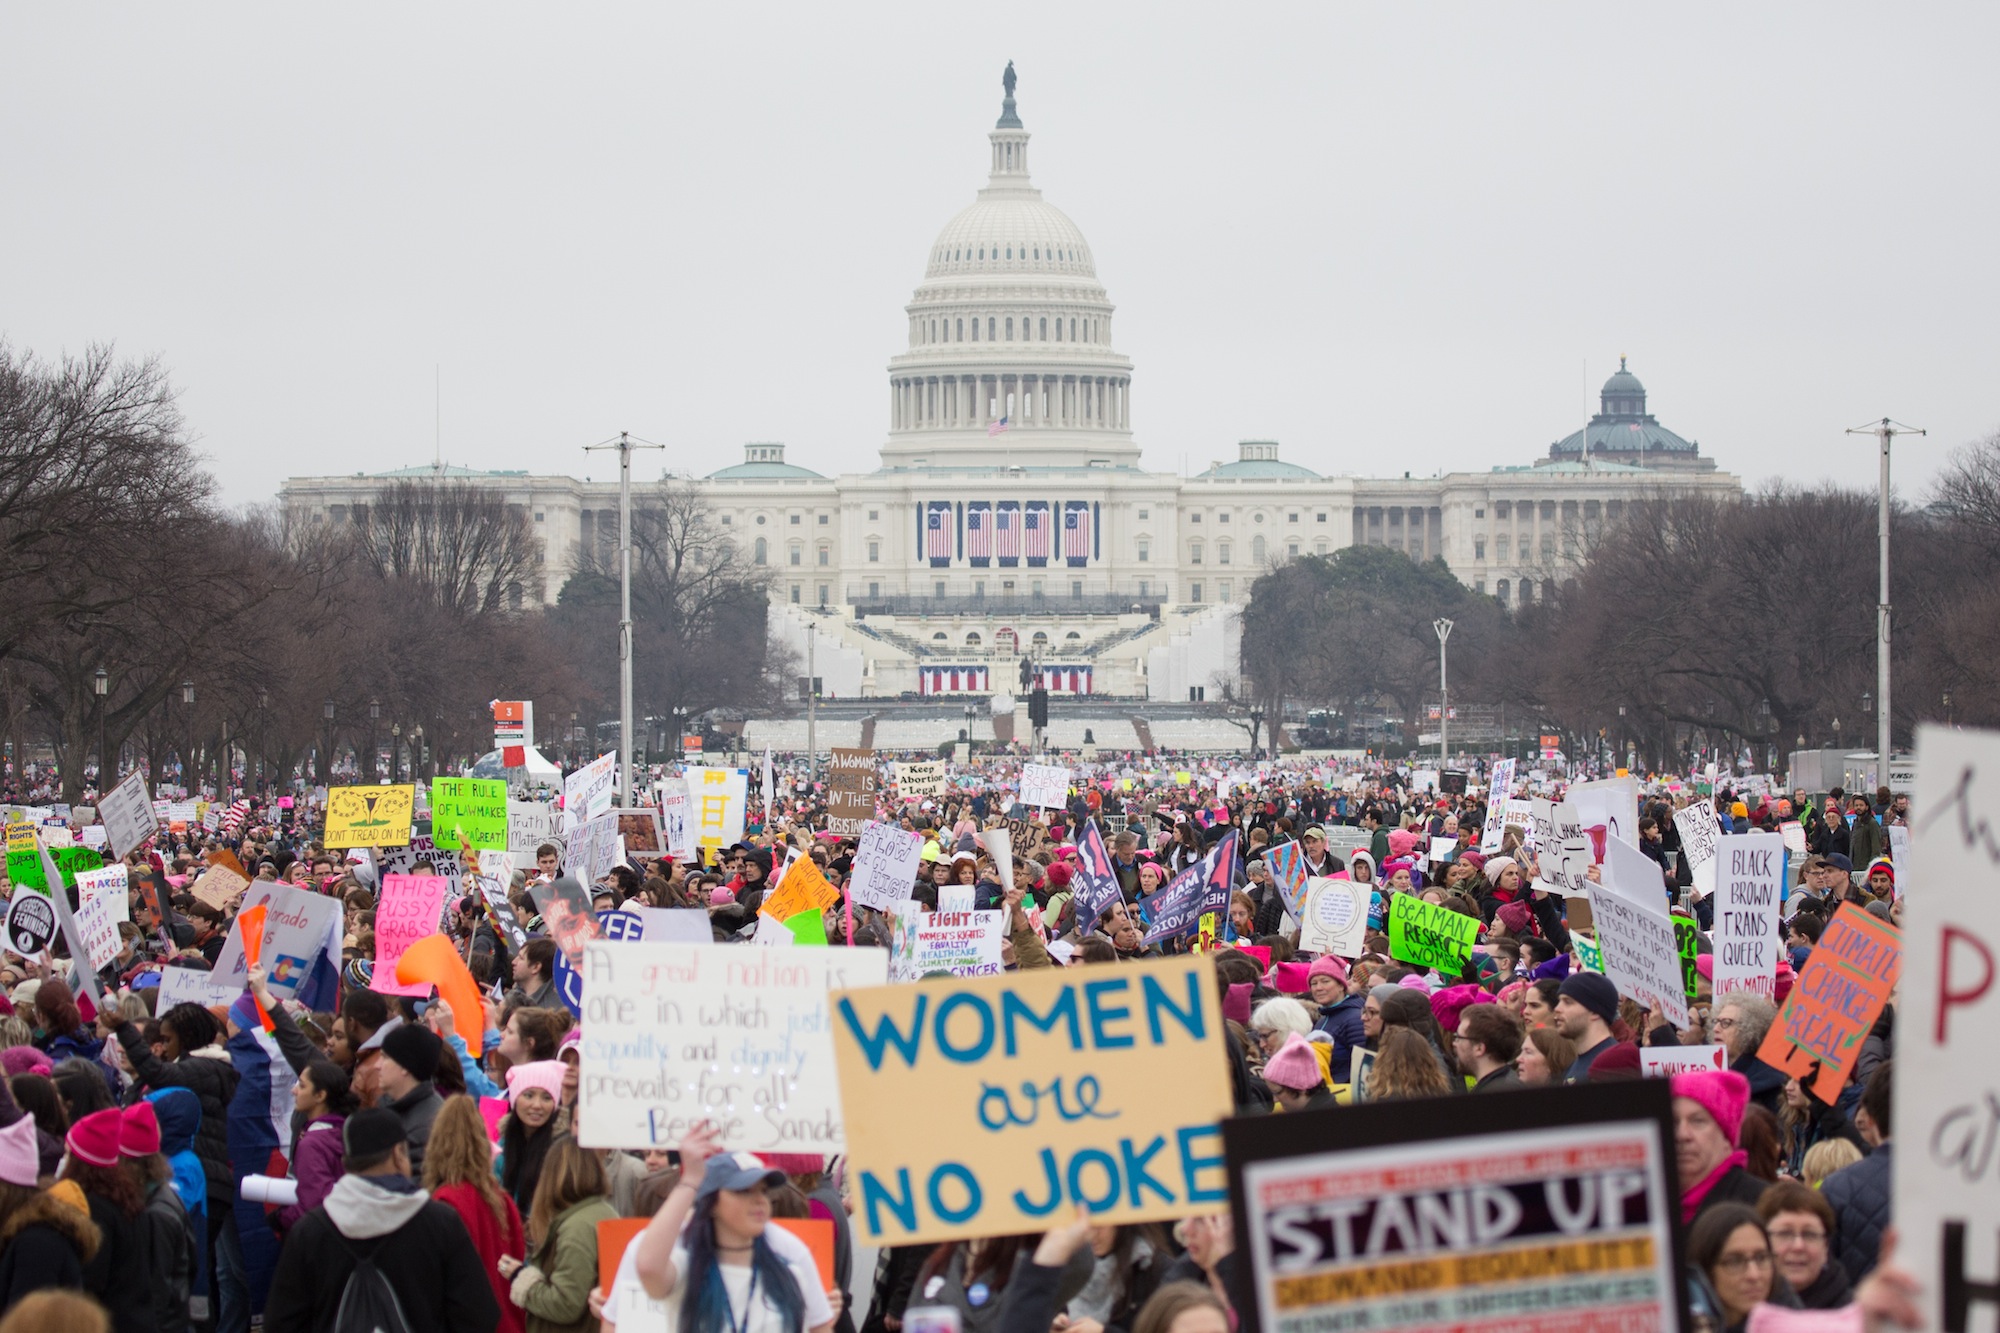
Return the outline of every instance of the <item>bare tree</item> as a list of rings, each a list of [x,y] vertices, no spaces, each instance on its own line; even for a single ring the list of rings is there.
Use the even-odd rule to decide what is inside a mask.
[[[462,480],[398,480],[374,495],[357,532],[363,557],[380,577],[417,592],[431,607],[464,616],[484,616],[539,607],[542,599],[541,544],[526,513],[497,492]]]

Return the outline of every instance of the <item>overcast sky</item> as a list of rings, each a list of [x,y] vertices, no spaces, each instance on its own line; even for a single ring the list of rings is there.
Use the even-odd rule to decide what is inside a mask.
[[[1897,455],[1906,495],[1956,446],[2000,429],[1996,339],[2000,5],[1233,5],[1157,3],[986,6],[28,5],[0,7],[0,116],[11,129],[0,189],[0,337],[45,355],[103,340],[166,360],[230,503],[266,502],[284,477],[429,463],[439,373],[444,457],[476,466],[606,476],[579,448],[623,429],[669,445],[669,465],[703,472],[740,459],[745,440],[784,440],[790,460],[827,472],[873,469],[887,426],[886,360],[905,345],[904,310],[935,234],[983,182],[1002,66],[1014,59],[1036,184],[1084,230],[1116,309],[1114,342],[1135,361],[1134,421],[1147,466],[1168,472],[1233,457],[1240,438],[1278,438],[1286,458],[1329,472],[1396,475],[1529,462],[1577,424],[1624,352],[1662,422],[1742,477],[1874,483],[1873,443],[1841,432],[1885,413],[1932,431]]]

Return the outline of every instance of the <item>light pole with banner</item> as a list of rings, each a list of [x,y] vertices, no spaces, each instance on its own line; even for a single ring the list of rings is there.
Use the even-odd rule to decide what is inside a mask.
[[[1447,677],[1446,645],[1454,625],[1452,619],[1438,618],[1433,623],[1439,644],[1440,696],[1440,774],[1448,765],[1448,719],[1449,711]]]

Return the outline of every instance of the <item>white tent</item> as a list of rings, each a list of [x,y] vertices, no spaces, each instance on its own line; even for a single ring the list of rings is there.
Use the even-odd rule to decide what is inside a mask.
[[[505,765],[502,750],[489,751],[466,770],[465,776],[486,779],[505,779],[513,789],[540,787],[561,788],[562,776],[560,767],[545,757],[533,746],[525,746],[523,766],[509,767]]]

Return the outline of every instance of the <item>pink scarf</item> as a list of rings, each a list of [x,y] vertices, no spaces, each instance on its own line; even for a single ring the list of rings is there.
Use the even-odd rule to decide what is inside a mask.
[[[1734,1151],[1698,1182],[1684,1192],[1682,1202],[1682,1225],[1690,1225],[1703,1200],[1724,1174],[1734,1167],[1747,1166],[1747,1153],[1741,1149]]]

